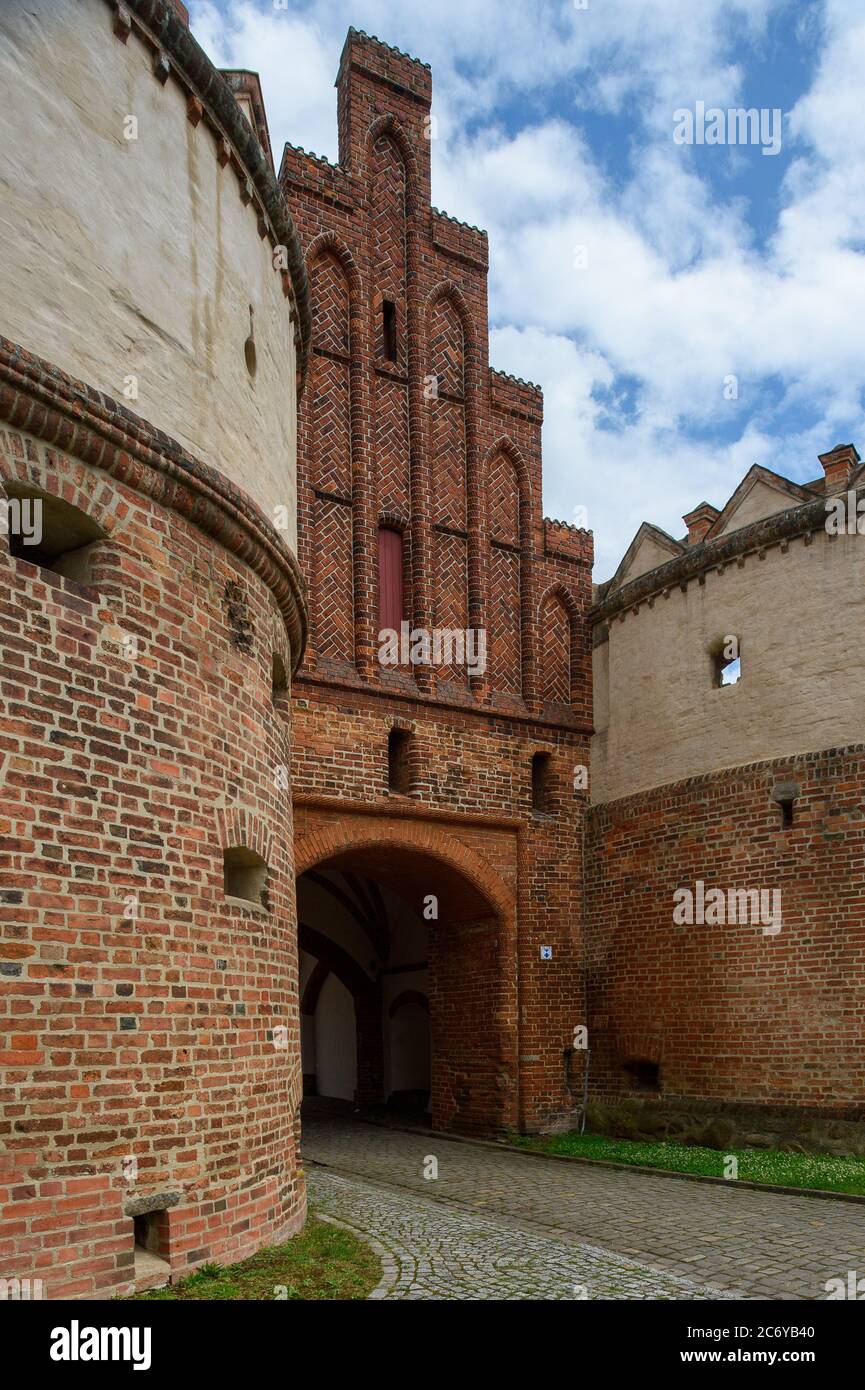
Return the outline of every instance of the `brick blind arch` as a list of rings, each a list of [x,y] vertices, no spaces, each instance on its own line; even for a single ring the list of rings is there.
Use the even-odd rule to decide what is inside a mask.
[[[522,602],[523,592],[521,554],[521,496],[519,475],[513,459],[501,449],[492,459],[487,474],[490,550],[488,613],[489,617],[491,685],[497,691],[520,695],[522,691]]]
[[[323,246],[309,265],[316,312],[310,386],[305,405],[308,420],[307,465],[311,485],[307,494],[314,543],[303,556],[313,575],[313,618],[315,649],[319,656],[349,663],[354,656],[352,468],[351,410],[352,394],[351,365],[351,288],[348,270],[332,248]]]
[[[409,351],[407,313],[408,231],[407,227],[408,175],[403,151],[388,128],[372,132],[369,164],[372,268],[371,303],[372,363],[387,372],[373,375],[376,483],[380,510],[408,516],[411,506],[408,386],[407,382]],[[382,625],[397,628],[402,617],[402,571],[405,559],[402,538],[389,530],[379,531],[379,582],[385,586],[379,596],[379,612],[398,619]],[[386,326],[387,306],[392,306],[392,343]]]
[[[464,630],[469,626],[467,502],[468,492],[467,459],[467,417],[465,393],[465,339],[462,318],[449,297],[443,293],[428,311],[427,386],[426,399],[431,422],[428,433],[434,527],[434,626],[445,629]],[[436,671],[439,679],[468,685],[467,668],[447,665]]]
[[[578,611],[572,596],[561,584],[555,584],[542,596],[538,616],[538,676],[539,694],[543,704],[572,704],[574,692],[575,672],[577,668],[579,635],[577,623]]]
[[[406,284],[406,248],[407,172],[401,151],[388,133],[382,132],[374,139],[370,172],[370,193],[373,216],[372,237],[374,260],[375,287],[377,292],[394,301],[404,299]]]
[[[325,253],[317,258],[311,268],[311,279],[316,312],[309,408],[311,438],[312,472],[315,488],[349,496],[351,489],[350,404],[350,295],[348,277],[343,267],[332,253]]]
[[[521,497],[519,474],[513,458],[501,447],[490,461],[487,472],[487,490],[490,539],[519,548],[521,540],[520,513]]]

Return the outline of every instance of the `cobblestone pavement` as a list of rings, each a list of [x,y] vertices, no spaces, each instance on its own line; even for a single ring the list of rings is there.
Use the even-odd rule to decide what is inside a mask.
[[[310,1199],[318,1214],[337,1218],[340,1223],[372,1239],[383,1263],[383,1278],[371,1299],[457,1300],[711,1299],[725,1296],[714,1290],[586,1244],[571,1243],[509,1223],[450,1209],[439,1201],[427,1200],[314,1168],[308,1175]]]
[[[865,1273],[865,1205],[754,1191],[540,1158],[389,1129],[344,1118],[317,1118],[304,1119],[303,1136],[312,1196],[324,1210],[374,1235],[402,1261],[398,1297],[574,1297],[560,1284],[587,1284],[590,1297],[685,1297],[730,1295],[758,1299],[826,1299],[825,1282],[854,1270]],[[478,1271],[494,1285],[501,1276],[512,1293],[440,1293],[441,1288],[470,1288]],[[690,1292],[635,1292],[671,1275],[688,1280]],[[529,1279],[558,1293],[513,1292],[514,1283]],[[430,1154],[438,1159],[438,1179],[424,1179],[424,1159]],[[468,1270],[461,1285],[456,1271]],[[465,1212],[483,1220],[466,1222]]]

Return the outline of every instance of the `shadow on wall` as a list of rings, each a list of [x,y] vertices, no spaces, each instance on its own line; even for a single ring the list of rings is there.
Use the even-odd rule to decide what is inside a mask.
[[[431,1084],[431,1050],[427,974],[427,930],[424,922],[394,891],[358,874],[312,870],[298,881],[301,960],[301,1037],[305,1094],[362,1103],[398,1105],[409,1097],[414,1108],[428,1109]]]

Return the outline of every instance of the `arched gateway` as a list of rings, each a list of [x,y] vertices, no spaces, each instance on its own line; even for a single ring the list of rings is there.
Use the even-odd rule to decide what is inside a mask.
[[[306,1093],[429,1113],[434,1128],[486,1133],[518,1125],[516,913],[511,893],[489,864],[457,837],[440,829],[393,820],[370,826],[336,823],[298,837],[296,859],[304,1082]]]

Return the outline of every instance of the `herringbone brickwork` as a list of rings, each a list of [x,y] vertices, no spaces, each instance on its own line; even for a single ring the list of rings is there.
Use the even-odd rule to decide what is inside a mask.
[[[541,390],[490,370],[487,361],[487,237],[430,207],[431,79],[426,66],[352,30],[344,48],[338,80],[340,163],[335,166],[288,146],[280,179],[304,246],[315,298],[312,380],[299,419],[299,552],[311,589],[312,632],[305,662],[295,682],[296,747],[293,772],[298,833],[306,841],[323,822],[349,828],[369,815],[391,848],[383,872],[394,875],[413,828],[425,825],[442,858],[409,856],[414,894],[435,892],[459,845],[470,844],[513,897],[509,914],[488,904],[486,915],[454,893],[452,918],[430,932],[433,1113],[439,1123],[479,1131],[538,1123],[571,1109],[574,1099],[563,1061],[580,1005],[581,828],[586,792],[573,790],[573,766],[586,764],[590,714],[590,655],[585,618],[590,602],[591,535],[541,518]],[[377,658],[377,529],[394,525],[404,533],[405,618],[417,629],[484,630],[486,669],[471,671],[460,661],[382,671]],[[394,725],[412,732],[411,792],[397,796],[387,788],[387,735]],[[531,758],[535,751],[551,752],[554,793],[542,813],[531,807]],[[352,850],[356,871],[371,873],[377,832],[371,828],[367,858]],[[553,959],[540,964],[540,945],[552,945]]]

